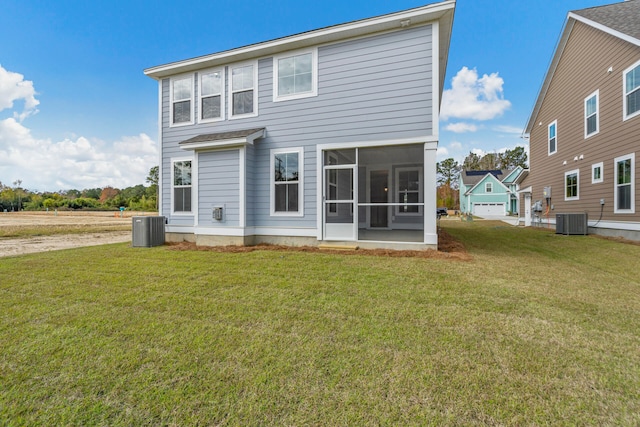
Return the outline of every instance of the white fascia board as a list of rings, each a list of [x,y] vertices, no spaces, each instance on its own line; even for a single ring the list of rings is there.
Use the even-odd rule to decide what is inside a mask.
[[[449,0],[438,3],[408,10],[315,30],[222,52],[149,68],[144,70],[145,75],[155,79],[160,79],[176,74],[189,72],[208,67],[272,55],[279,52],[307,47],[351,38],[384,31],[400,29],[408,22],[410,26],[414,26],[436,21],[448,14],[452,14],[455,7],[455,0]],[[446,39],[450,39],[450,28],[449,35]]]
[[[588,19],[579,15],[570,12],[569,17],[606,33],[640,47],[640,40],[626,34],[613,29],[602,24]]]

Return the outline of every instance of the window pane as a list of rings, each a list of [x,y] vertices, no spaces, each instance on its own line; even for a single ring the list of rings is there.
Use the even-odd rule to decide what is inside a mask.
[[[587,134],[591,134],[597,130],[597,115],[591,115],[593,116],[587,118]]]
[[[311,73],[300,74],[295,76],[295,92],[297,93],[310,92],[312,89],[312,77]]]
[[[308,53],[301,55],[279,59],[278,62],[278,95],[287,95],[312,91],[312,54]]]
[[[309,73],[309,75],[312,71],[312,56],[311,52],[306,54],[295,56],[295,74]]]
[[[242,67],[232,69],[232,90],[236,91],[253,88],[253,65],[250,65]]]
[[[177,123],[190,122],[191,120],[191,101],[183,101],[179,102],[175,102],[173,105],[173,123]]]
[[[597,97],[593,95],[593,97],[587,100],[586,103],[586,115],[589,116],[595,113],[596,111],[596,101]]]
[[[248,91],[233,93],[233,115],[245,114],[253,113],[253,89]]]
[[[640,89],[638,89],[628,95],[627,96],[627,115],[633,114],[634,113],[638,111],[640,111]]]
[[[640,65],[626,74],[625,79],[626,83],[625,88],[626,95],[635,89],[640,87]]]
[[[201,105],[202,113],[202,119],[208,119],[217,118],[221,117],[221,107],[220,105],[221,99],[220,95],[216,96],[213,96],[202,99],[202,107]]]
[[[593,169],[593,179],[595,180],[599,180],[601,177],[601,168],[599,167],[597,167]]]
[[[555,138],[554,138],[549,141],[549,151],[551,152],[555,152],[556,150],[556,146],[555,142],[556,142]]]
[[[617,191],[617,209],[631,209],[631,185],[629,184],[618,186]]]
[[[191,98],[191,80],[189,77],[188,79],[174,80],[173,83],[173,100],[183,100]]]
[[[295,85],[295,76],[287,76],[285,77],[279,77],[278,82],[278,95],[289,95],[294,93]]]
[[[556,127],[557,126],[553,125],[549,127],[549,139],[555,138],[556,134]]]
[[[298,181],[298,153],[282,153],[274,155],[274,168],[275,174],[274,178],[276,182],[291,181]]]
[[[201,80],[201,95],[204,96],[220,94],[221,90],[222,80],[220,72],[214,72],[212,73],[203,74]]]
[[[294,76],[294,57],[290,57],[288,58],[278,59],[278,73],[279,77]]]
[[[179,161],[174,163],[174,185],[178,186],[191,185],[191,161]]]
[[[191,212],[191,187],[174,188],[174,212]]]
[[[286,185],[288,192],[288,200],[287,206],[289,212],[298,212],[298,184],[288,184]]]
[[[275,187],[275,212],[298,212],[298,184],[288,184],[277,184]]]
[[[631,184],[631,159],[627,159],[622,161],[618,162],[617,184]]]

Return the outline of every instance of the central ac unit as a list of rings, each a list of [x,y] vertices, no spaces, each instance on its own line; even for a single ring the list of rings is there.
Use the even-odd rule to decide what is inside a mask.
[[[588,235],[588,216],[586,212],[584,213],[574,213],[556,214],[556,234],[573,235]]]

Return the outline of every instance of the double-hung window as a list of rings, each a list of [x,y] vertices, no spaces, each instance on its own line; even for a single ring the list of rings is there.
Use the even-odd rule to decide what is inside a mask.
[[[493,187],[492,183],[491,182],[487,182],[486,184],[485,182],[485,193],[492,193]]]
[[[271,215],[298,216],[303,216],[303,148],[294,148],[292,149],[281,149],[271,150]]]
[[[548,153],[549,155],[554,154],[557,150],[557,120],[548,125]]]
[[[224,114],[223,110],[224,102],[224,69],[202,71],[199,74],[199,94],[200,98],[199,105],[199,118],[200,122],[204,122],[220,120],[224,120]]]
[[[579,200],[579,170],[574,170],[565,173],[565,201],[575,200]]]
[[[635,191],[634,187],[635,173],[635,153],[634,153],[614,159],[615,173],[614,213],[635,213]]]
[[[232,118],[244,117],[257,115],[257,62],[234,65],[230,67],[230,98],[229,107],[230,113],[229,117]]]
[[[623,103],[624,112],[623,116],[624,120],[640,115],[640,60],[623,72],[623,84],[624,94]]]
[[[586,97],[584,102],[585,122],[585,138],[587,138],[598,133],[599,131],[599,90]]]
[[[173,194],[172,195],[173,201],[172,205],[174,213],[190,213],[192,210],[192,160],[178,160],[173,162],[172,179]]]
[[[171,126],[193,124],[193,98],[194,88],[193,75],[189,75],[172,78],[170,81],[170,104],[171,110],[170,114]]]
[[[422,168],[398,168],[396,171],[396,179],[397,185],[396,189],[399,205],[396,211],[398,215],[415,215],[422,212],[422,207],[418,204],[422,203]]]
[[[313,96],[317,96],[317,49],[288,53],[274,57],[274,94],[273,98],[274,102],[291,99],[295,99]]]

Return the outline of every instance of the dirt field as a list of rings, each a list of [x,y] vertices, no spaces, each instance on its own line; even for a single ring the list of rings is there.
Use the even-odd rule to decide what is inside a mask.
[[[131,233],[130,229],[132,216],[149,215],[157,215],[154,213],[124,212],[121,217],[120,212],[59,212],[51,211],[49,212],[18,212],[0,213],[0,229],[6,228],[53,227],[69,226],[73,227],[92,226],[118,226],[118,231],[95,232],[67,234],[43,235],[30,237],[12,238],[0,238],[0,257],[55,250],[112,243],[131,242]],[[122,231],[122,226],[128,227],[129,231]]]

